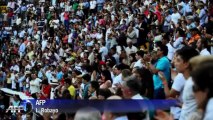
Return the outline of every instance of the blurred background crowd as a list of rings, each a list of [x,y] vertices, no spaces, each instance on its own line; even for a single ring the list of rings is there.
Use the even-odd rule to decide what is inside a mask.
[[[112,99],[175,99],[179,100],[179,105],[172,107],[169,111],[171,115],[159,110],[156,114],[151,114],[151,112],[130,114],[103,113],[100,119],[109,120],[135,120],[148,119],[169,120],[173,119],[178,120],[200,120],[202,119],[209,120],[213,117],[211,113],[213,109],[212,103],[213,69],[213,63],[212,59],[213,49],[213,2],[210,0],[0,0],[0,87],[24,93],[27,96],[37,99],[87,99],[92,100],[97,99],[101,100]],[[8,101],[4,101],[5,93],[0,90],[0,100],[1,112],[3,113],[8,105]],[[0,118],[22,119],[23,116],[18,114],[12,115],[1,114]],[[75,115],[65,113],[58,116],[58,119],[71,119]],[[9,104],[18,105],[21,100],[19,96],[14,96],[14,100]],[[28,114],[23,119],[32,119],[32,114]],[[53,115],[47,115],[43,119],[53,119]]]

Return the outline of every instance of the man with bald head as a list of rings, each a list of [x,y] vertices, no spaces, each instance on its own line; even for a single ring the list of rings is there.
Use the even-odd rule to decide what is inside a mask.
[[[128,120],[128,118],[126,114],[124,113],[114,113],[107,111],[105,111],[102,118],[104,120]],[[115,96],[112,96],[106,99],[109,100],[119,100],[123,99],[119,96],[113,95]]]

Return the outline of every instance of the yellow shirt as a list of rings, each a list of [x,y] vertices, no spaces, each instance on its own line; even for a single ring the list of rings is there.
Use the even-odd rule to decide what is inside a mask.
[[[75,87],[72,85],[68,87],[68,89],[72,98],[75,98]]]

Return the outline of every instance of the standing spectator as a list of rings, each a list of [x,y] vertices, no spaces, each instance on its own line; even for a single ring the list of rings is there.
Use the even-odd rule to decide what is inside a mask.
[[[84,86],[83,93],[82,95],[83,99],[88,99],[89,98],[88,91],[89,93],[90,80],[91,78],[89,74],[86,74],[82,76]]]
[[[37,97],[37,93],[41,92],[40,91],[40,84],[41,80],[38,78],[37,77],[35,73],[34,73],[31,75],[32,79],[30,82],[30,92],[32,96],[32,97],[36,99]]]
[[[152,73],[153,73],[154,89],[154,98],[157,99],[165,99],[165,95],[162,82],[158,74],[159,71],[160,73],[160,71],[164,73],[166,77],[166,80],[167,78],[169,84],[170,80],[170,63],[167,57],[166,57],[168,53],[168,49],[167,46],[163,45],[159,45],[161,46],[157,47],[157,55],[158,59],[156,64],[154,65],[156,66],[151,65],[149,66]]]

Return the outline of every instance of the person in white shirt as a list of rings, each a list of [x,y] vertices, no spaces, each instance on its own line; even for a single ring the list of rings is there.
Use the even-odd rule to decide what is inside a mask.
[[[40,83],[42,80],[38,78],[37,78],[36,74],[33,74],[31,75],[32,79],[30,82],[30,92],[33,98],[37,98],[37,95],[36,95],[39,91],[40,93]]]
[[[189,47],[183,47],[183,48],[177,51],[176,54],[175,67],[177,71],[177,72],[182,73],[184,77],[186,80],[183,90],[183,95],[182,100],[183,98],[183,103],[181,111],[180,119],[178,120],[188,120],[189,115],[197,111],[197,106],[194,94],[192,90],[193,84],[193,82],[190,76],[190,72],[191,72],[189,65],[189,60],[194,57],[199,55],[197,51],[193,48]]]
[[[114,69],[116,76],[113,80],[112,88],[113,87],[114,88],[119,86],[117,85],[119,85],[123,83],[122,76],[122,71],[124,68],[123,69],[123,64],[118,64],[120,65],[115,65]]]
[[[177,25],[178,21],[181,17],[180,12],[179,14],[176,7],[174,7],[173,10],[174,11],[172,15],[171,16],[171,20],[175,26]]]
[[[138,61],[134,64],[134,68],[137,67],[142,68],[144,66],[142,62],[143,61],[144,51],[140,50],[136,52],[136,56],[135,56],[137,60]]]
[[[133,27],[130,26],[127,31],[127,41],[132,41],[133,44],[136,44],[137,42],[137,37],[136,32],[133,28]]]
[[[90,0],[90,10],[93,14],[95,12],[96,8],[97,1],[95,0]]]
[[[129,46],[125,48],[125,50],[128,56],[129,55],[132,53],[136,53],[138,50],[133,44],[132,46],[132,41],[131,40],[127,40],[127,45]]]
[[[207,49],[208,45],[208,41],[206,39],[202,38],[198,40],[196,46],[197,44],[197,48],[199,51],[201,56],[202,55],[203,56],[210,55],[210,53]]]
[[[45,39],[43,39],[42,42],[42,51],[44,51],[47,46],[48,41]]]
[[[131,76],[130,76],[124,79],[124,81],[122,85],[120,86],[122,86],[122,90],[123,96],[125,99],[142,100],[144,99],[140,94],[140,92],[142,85],[140,80],[134,75],[133,75]],[[141,111],[141,113],[140,112],[134,113],[132,113],[128,114],[128,118],[131,119],[143,120],[147,120],[151,119],[149,117],[149,113],[146,111]],[[137,108],[138,107],[143,107],[139,105],[141,104],[138,104]],[[143,114],[143,117],[140,115],[141,114]]]
[[[184,38],[183,37],[185,33],[181,28],[177,28],[176,31],[173,41],[172,40],[171,44],[175,50],[180,49],[184,46],[183,45],[182,43]]]
[[[8,1],[7,7],[13,9],[14,11],[16,3],[16,2],[12,0],[9,2]]]
[[[101,53],[102,59],[103,60],[105,60],[105,56],[108,54],[108,50],[105,46],[105,43],[102,43],[100,48],[99,53]]]
[[[196,57],[195,57],[190,60],[190,66],[192,66],[192,70],[191,74],[193,81],[193,86],[192,90],[195,96],[196,101],[198,108],[203,112],[199,115],[202,120],[212,120],[213,116],[212,112],[213,108],[213,96],[212,92],[213,92],[212,88],[213,84],[213,76],[212,78],[213,71],[212,73],[213,67],[213,56],[198,56]]]

